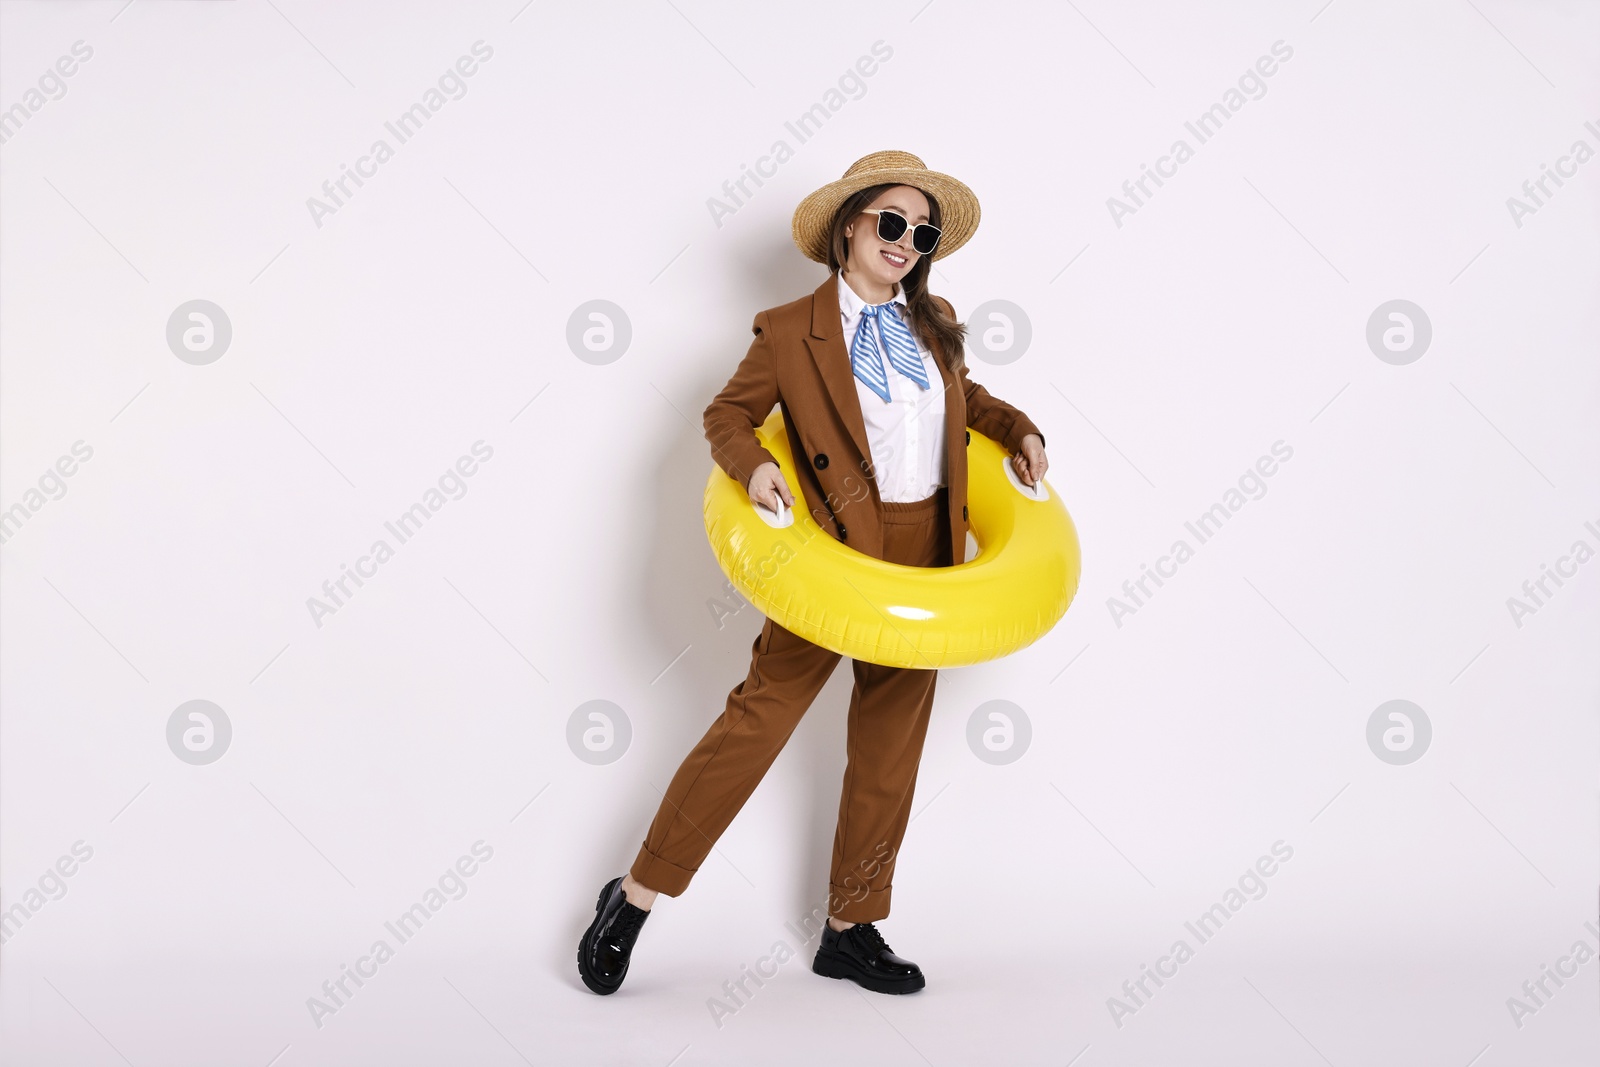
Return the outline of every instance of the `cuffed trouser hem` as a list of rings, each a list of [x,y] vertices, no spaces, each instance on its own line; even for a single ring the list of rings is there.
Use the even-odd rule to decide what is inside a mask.
[[[657,856],[646,847],[642,846],[630,870],[633,880],[646,888],[670,897],[676,897],[686,889],[696,871],[681,867]]]
[[[829,912],[832,917],[842,922],[857,923],[873,922],[886,918],[890,912],[892,886],[868,891],[863,897],[859,883],[853,889],[830,884],[829,901]]]

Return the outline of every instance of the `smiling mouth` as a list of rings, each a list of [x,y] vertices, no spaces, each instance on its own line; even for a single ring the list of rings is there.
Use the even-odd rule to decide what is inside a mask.
[[[905,265],[907,261],[906,257],[896,255],[887,251],[883,251],[882,254],[892,265],[897,267]]]

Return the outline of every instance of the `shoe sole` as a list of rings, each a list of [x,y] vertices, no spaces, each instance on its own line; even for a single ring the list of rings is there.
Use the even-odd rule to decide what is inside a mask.
[[[615,985],[604,983],[590,972],[588,962],[593,937],[596,933],[605,900],[612,886],[612,882],[608,881],[602,888],[597,898],[595,909],[595,917],[581,939],[578,947],[577,960],[580,976],[587,988],[598,995],[608,995],[616,992],[627,972],[627,965]]]
[[[915,992],[925,988],[926,982],[923,975],[898,981],[884,978],[866,973],[850,961],[836,957],[825,957],[819,954],[813,961],[812,972],[822,976],[837,979],[848,979],[871,991],[895,995]]]

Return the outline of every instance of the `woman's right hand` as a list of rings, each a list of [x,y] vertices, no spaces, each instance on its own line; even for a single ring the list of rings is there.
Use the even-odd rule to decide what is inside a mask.
[[[778,465],[771,462],[765,462],[756,467],[753,472],[747,489],[751,500],[774,512],[778,510],[777,503],[779,498],[789,507],[793,506],[794,498]]]

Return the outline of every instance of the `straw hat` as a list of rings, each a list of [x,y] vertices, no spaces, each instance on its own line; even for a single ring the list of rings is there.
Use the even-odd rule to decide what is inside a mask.
[[[973,236],[980,219],[979,201],[969,187],[951,176],[927,169],[921,158],[908,152],[887,150],[868,154],[855,162],[846,170],[843,177],[816,190],[803,199],[794,213],[792,226],[795,243],[808,258],[827,265],[832,222],[839,207],[853,194],[870,186],[882,184],[902,184],[917,188],[937,201],[941,212],[941,239],[930,259],[938,260],[957,250]]]

